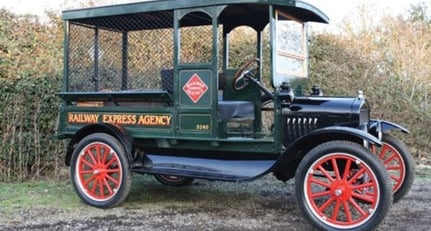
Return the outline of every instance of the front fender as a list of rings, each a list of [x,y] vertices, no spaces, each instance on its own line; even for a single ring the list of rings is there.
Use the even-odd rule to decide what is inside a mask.
[[[296,141],[293,145],[296,143],[301,143],[305,140],[313,139],[314,140],[319,140],[324,141],[318,143],[322,143],[332,139],[349,140],[359,139],[364,140],[373,144],[382,145],[381,141],[377,138],[369,133],[362,130],[350,127],[340,126],[330,126],[332,127],[327,127],[315,130],[302,137]]]
[[[284,152],[275,163],[271,169],[278,179],[285,181],[293,177],[299,163],[308,152],[315,147],[323,143],[335,140],[345,140],[365,145],[372,144],[379,146],[383,144],[376,136],[362,130],[350,127],[340,126],[332,126],[315,130],[299,138],[287,146]]]
[[[283,156],[287,155],[291,156],[291,153],[295,153],[299,150],[302,152],[307,152],[316,146],[325,142],[336,140],[345,140],[352,141],[358,143],[370,143],[381,147],[382,143],[381,140],[369,133],[362,130],[350,127],[342,126],[332,126],[330,127],[326,127],[315,130],[299,138],[287,146],[284,153],[282,154],[281,159],[283,159]]]
[[[409,133],[409,130],[398,124],[393,123],[388,121],[380,120],[370,120],[369,123],[369,132],[380,139],[381,141],[381,137],[383,133],[393,130],[397,130],[404,133]]]

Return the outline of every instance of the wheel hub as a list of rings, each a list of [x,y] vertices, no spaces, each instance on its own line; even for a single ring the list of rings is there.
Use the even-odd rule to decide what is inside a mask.
[[[92,173],[93,173],[94,176],[98,179],[103,179],[106,175],[107,170],[106,167],[100,164],[97,164],[94,168]]]
[[[348,183],[342,180],[333,182],[332,193],[336,199],[346,201],[350,199],[352,192],[351,188]]]

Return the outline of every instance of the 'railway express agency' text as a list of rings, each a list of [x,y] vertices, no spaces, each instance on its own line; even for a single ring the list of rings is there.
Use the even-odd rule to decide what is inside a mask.
[[[134,114],[103,114],[81,113],[68,113],[68,124],[82,124],[101,123],[105,123],[121,125],[130,125],[153,126],[170,126],[171,124],[172,115],[163,115],[141,114],[140,115]]]

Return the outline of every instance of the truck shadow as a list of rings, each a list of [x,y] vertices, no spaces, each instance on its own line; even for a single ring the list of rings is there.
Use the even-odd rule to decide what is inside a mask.
[[[206,217],[211,220],[201,226],[195,228],[204,227],[212,222],[216,223],[214,230],[244,230],[261,230],[266,227],[272,230],[313,230],[312,226],[304,219],[296,203],[293,184],[290,180],[285,183],[277,180],[272,176],[267,176],[255,181],[238,183],[201,180],[195,180],[191,185],[179,187],[162,185],[149,175],[134,175],[132,189],[128,197],[121,207],[129,212],[133,213],[144,209],[153,210],[154,217],[163,216],[166,224],[167,217],[173,219],[187,219],[187,217],[195,217],[200,220]],[[247,224],[248,219],[252,224]]]

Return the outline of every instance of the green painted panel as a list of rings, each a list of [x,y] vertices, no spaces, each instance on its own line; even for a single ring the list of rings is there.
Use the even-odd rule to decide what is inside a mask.
[[[202,134],[203,133],[210,133],[212,129],[211,124],[212,124],[212,120],[211,115],[205,114],[181,114],[179,118],[179,125],[180,131],[185,132],[190,132]]]
[[[212,89],[215,89],[212,85],[212,71],[208,69],[204,70],[183,70],[179,72],[179,86],[180,98],[179,102],[181,106],[211,106],[212,102]]]

